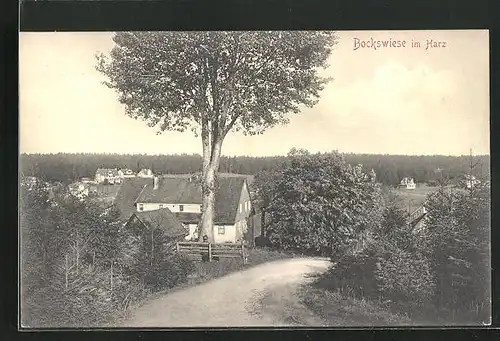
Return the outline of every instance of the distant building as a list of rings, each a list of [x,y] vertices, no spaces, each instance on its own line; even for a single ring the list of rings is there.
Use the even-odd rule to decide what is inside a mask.
[[[135,172],[134,172],[130,169],[122,169],[118,170],[119,177],[122,179],[125,178],[132,178],[136,176]]]
[[[399,185],[400,188],[411,189],[415,189],[416,187],[416,183],[415,183],[413,178],[408,177],[404,177],[401,181]]]
[[[88,177],[82,177],[81,182],[84,183],[88,183],[92,182],[92,179]]]
[[[153,178],[154,175],[151,169],[141,169],[137,175],[137,177],[146,178]]]
[[[119,175],[119,173],[117,169],[102,169],[100,168],[96,171],[95,180],[98,184],[106,183],[111,184],[117,184],[121,183],[121,179]]]

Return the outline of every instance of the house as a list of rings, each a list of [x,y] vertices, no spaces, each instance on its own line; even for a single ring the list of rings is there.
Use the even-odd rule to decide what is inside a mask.
[[[147,178],[133,177],[135,178],[125,178],[118,191],[114,199],[113,203],[119,210],[121,219],[125,221],[129,219],[133,213],[137,211],[135,206],[135,202],[143,188],[148,184],[153,184],[153,179]]]
[[[152,183],[146,183],[142,188],[134,203],[135,212],[148,212],[168,208],[185,227],[189,229],[189,238],[196,238],[196,231],[201,218],[202,198],[201,183],[192,177],[181,175],[166,175],[164,176],[155,176]],[[248,229],[247,222],[252,211],[252,207],[246,177],[220,174],[218,180],[218,186],[216,190],[213,243],[236,242],[242,241]]]
[[[153,178],[154,175],[151,169],[141,169],[137,175],[137,177],[146,178]]]
[[[100,168],[96,170],[95,181],[100,184],[104,183],[113,184],[119,184],[122,182],[117,169],[106,169]]]
[[[118,172],[119,176],[121,179],[128,178],[134,178],[136,176],[135,172],[134,172],[130,169],[119,169]]]
[[[128,221],[125,225],[126,228],[133,229],[138,232],[144,230],[144,228],[153,229],[160,229],[165,232],[165,236],[171,241],[182,241],[188,234],[188,229],[176,219],[175,215],[167,208],[164,208],[159,210],[143,212],[134,212]]]
[[[408,177],[404,177],[401,181],[399,185],[400,188],[411,189],[415,189],[416,187],[416,183],[415,183],[413,178]]]
[[[89,183],[93,182],[91,178],[87,177],[82,177],[81,182],[84,183]]]

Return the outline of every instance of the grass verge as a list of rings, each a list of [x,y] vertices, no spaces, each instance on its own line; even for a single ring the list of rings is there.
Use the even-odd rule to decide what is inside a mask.
[[[314,287],[313,285],[307,284],[301,287],[299,293],[302,303],[312,311],[324,320],[324,325],[330,327],[385,326],[396,326],[411,325],[412,322],[408,316],[392,313],[386,308],[374,302],[361,298],[350,297],[343,295],[339,292],[331,292],[326,289]]]

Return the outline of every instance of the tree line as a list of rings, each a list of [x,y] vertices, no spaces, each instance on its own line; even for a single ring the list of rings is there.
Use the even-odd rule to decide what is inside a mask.
[[[397,194],[374,181],[373,175],[357,166],[350,166],[340,154],[313,155],[303,151],[292,151],[286,161],[271,171],[262,172],[256,176],[254,184],[258,191],[265,214],[264,223],[264,236],[259,242],[284,250],[290,250],[330,257],[333,266],[325,277],[329,290],[378,302],[397,312],[407,314],[414,319],[427,318],[426,323],[476,324],[489,321],[490,317],[490,227],[490,187],[486,182],[468,190],[444,187],[428,198],[424,229],[417,231],[407,221],[408,215],[398,204]]]
[[[156,172],[167,173],[182,173],[201,172],[202,160],[201,155],[193,154],[167,155],[155,155],[137,154],[133,155],[113,154],[71,154],[59,153],[57,154],[21,154],[20,159],[20,170],[26,176],[35,176],[46,181],[68,183],[76,181],[82,177],[94,177],[97,168],[128,168],[137,172],[142,168],[149,168]],[[396,186],[404,176],[413,177],[416,182],[435,182],[442,178],[452,179],[460,177],[469,171],[470,156],[444,156],[438,155],[430,156],[383,155],[369,154],[342,154],[347,164],[356,165],[360,164],[367,169],[373,169],[377,176],[377,181],[389,186]],[[269,170],[283,162],[287,158],[283,156],[257,157],[243,156],[221,156],[219,171],[224,172],[254,175],[262,171]],[[490,165],[489,156],[475,156],[474,162],[479,161],[479,165],[473,169],[473,174],[479,177],[488,176]]]

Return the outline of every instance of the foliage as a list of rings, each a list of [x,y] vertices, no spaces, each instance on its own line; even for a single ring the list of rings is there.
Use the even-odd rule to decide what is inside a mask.
[[[142,283],[153,291],[157,291],[172,287],[187,280],[187,275],[194,270],[192,262],[184,257],[174,253],[173,248],[176,241],[168,237],[163,229],[157,227],[132,225],[128,230],[123,233],[126,235],[126,244],[132,247],[123,248],[121,256],[127,273],[132,274],[141,280]]]
[[[141,238],[133,238],[122,229],[122,225],[118,218],[118,212],[113,209],[104,209],[90,202],[79,201],[71,196],[57,195],[50,196],[46,184],[39,182],[33,186],[21,186],[21,213],[20,217],[22,265],[21,272],[22,290],[21,294],[22,308],[22,325],[30,327],[80,327],[101,326],[109,319],[128,308],[130,304],[142,299],[152,290],[159,290],[160,286],[169,287],[185,280],[186,273],[191,271],[190,262],[167,254],[155,265],[159,278],[156,282],[144,281],[144,274],[136,269],[130,272],[130,264],[135,264],[145,255],[141,252]]]
[[[435,195],[429,196],[426,206],[427,212],[424,229],[416,233],[409,228],[405,221],[405,215],[397,205],[397,198],[387,196],[381,228],[373,231],[372,238],[365,248],[360,251],[337,259],[328,273],[317,280],[316,285],[339,293],[345,297],[361,297],[386,303],[393,309],[407,313],[413,319],[444,323],[475,324],[489,320],[491,294],[487,286],[490,281],[489,217],[490,207],[490,197],[489,186],[479,186],[470,191],[457,189],[443,188]]]
[[[429,302],[432,298],[434,287],[434,278],[428,260],[420,254],[414,254],[402,248],[394,248],[391,252],[387,252],[385,258],[381,257],[379,262],[376,265],[375,275],[378,283],[378,290],[382,297],[387,298],[395,302],[410,302],[419,305]]]
[[[450,311],[455,314],[455,318],[468,319],[471,312],[475,312],[474,318],[485,322],[489,319],[490,295],[488,283],[490,282],[490,190],[488,186],[479,186],[472,191],[456,190],[442,190],[430,199],[428,205],[428,217],[426,221],[426,230],[422,237],[421,247],[430,260],[436,279],[436,293],[434,298],[437,308],[443,311]]]
[[[379,187],[370,176],[365,173],[360,165],[353,167],[345,163],[340,154],[312,155],[303,151],[292,150],[289,155],[289,160],[263,181],[261,177],[256,180],[261,196],[271,198],[265,208],[266,216],[266,231],[271,243],[280,248],[290,250],[312,251],[331,256],[341,253],[351,247],[358,241],[362,232],[378,224],[378,208],[375,198],[379,196]]]
[[[287,113],[299,111],[298,104],[313,105],[325,81],[315,70],[326,67],[326,61],[336,40],[332,32],[273,32],[119,32],[113,38],[115,44],[109,59],[102,54],[98,56],[97,69],[108,77],[107,85],[120,93],[120,103],[125,104],[129,116],[143,119],[151,127],[156,126],[160,131],[169,130],[183,131],[189,127],[196,131],[202,124],[203,117],[215,125],[211,128],[227,131],[232,128],[254,134],[276,124],[286,122]]]

